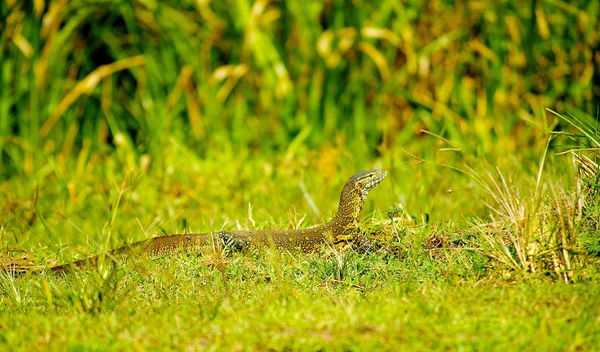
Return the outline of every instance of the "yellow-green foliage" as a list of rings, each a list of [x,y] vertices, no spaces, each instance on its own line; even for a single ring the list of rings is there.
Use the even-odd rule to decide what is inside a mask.
[[[0,4],[0,261],[38,266],[62,263],[163,233],[204,232],[222,229],[307,227],[328,220],[336,208],[342,185],[355,172],[376,167],[388,170],[388,178],[369,194],[360,228],[367,237],[353,247],[308,254],[274,253],[266,249],[244,254],[182,255],[130,262],[66,276],[30,275],[15,279],[0,270],[0,350],[184,350],[588,350],[600,345],[598,239],[600,220],[597,105],[600,94],[600,1],[455,1],[451,0],[305,1],[4,0]]]
[[[538,133],[554,128],[556,120],[545,118],[543,108],[593,110],[599,82],[594,67],[598,67],[599,21],[598,1],[533,1],[515,6],[507,2],[459,1],[280,1],[41,1],[23,2],[11,0],[0,3],[4,21],[0,22],[0,152],[4,178],[19,172],[31,176],[46,162],[40,150],[68,158],[84,147],[100,151],[105,144],[115,147],[129,145],[138,154],[149,153],[155,158],[172,136],[204,154],[208,148],[230,143],[282,150],[297,137],[315,147],[340,135],[351,140],[364,137],[369,147],[384,151],[411,144],[422,128],[433,131],[485,156],[492,153],[498,143],[510,154],[523,145],[542,146]]]

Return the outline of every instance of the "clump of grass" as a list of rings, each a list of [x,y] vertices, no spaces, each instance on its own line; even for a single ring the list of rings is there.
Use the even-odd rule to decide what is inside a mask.
[[[476,227],[481,240],[478,249],[490,257],[516,271],[535,273],[547,273],[566,282],[572,281],[577,273],[581,270],[585,263],[577,246],[583,216],[576,206],[581,202],[582,194],[577,192],[569,194],[564,188],[550,184],[541,185],[541,177],[532,193],[524,194],[507,179],[498,168],[497,175],[487,171],[484,177],[476,176],[486,193],[491,196],[493,202],[486,203],[491,211],[491,222],[479,223]]]
[[[551,138],[540,161],[535,187],[529,192],[525,192],[513,184],[511,179],[506,177],[498,167],[495,173],[487,171],[481,176],[471,169],[471,173],[493,201],[485,203],[491,211],[491,222],[479,222],[475,227],[480,237],[476,245],[478,250],[513,270],[532,273],[547,273],[566,282],[572,282],[588,262],[587,255],[592,254],[600,247],[600,242],[595,234],[598,226],[599,206],[598,196],[600,173],[598,164],[586,156],[579,153],[582,149],[572,149],[567,151],[572,155],[577,172],[574,190],[558,185],[544,174],[545,163]],[[582,137],[595,146],[600,146],[597,130],[592,125],[585,123],[571,115],[567,117],[556,114],[581,131],[582,135],[569,134],[569,137]],[[586,150],[598,150],[595,148],[586,148]]]
[[[579,172],[578,183],[577,182],[578,191],[582,193],[581,203],[578,205],[582,215],[586,220],[582,235],[580,239],[581,246],[592,256],[600,257],[600,236],[598,235],[600,228],[600,165],[584,155],[579,155],[573,152],[573,159]]]
[[[578,210],[585,221],[581,229],[580,246],[589,254],[597,257],[600,256],[600,236],[597,235],[600,228],[600,166],[598,162],[600,147],[600,135],[598,131],[598,122],[597,120],[585,115],[579,118],[571,114],[560,114],[552,110],[548,110],[579,131],[576,133],[558,132],[558,134],[565,135],[572,139],[577,141],[578,145],[570,148],[564,153],[572,156],[573,164],[577,171],[577,181],[576,183],[577,191],[581,196],[577,205]],[[591,156],[589,158],[586,153]]]

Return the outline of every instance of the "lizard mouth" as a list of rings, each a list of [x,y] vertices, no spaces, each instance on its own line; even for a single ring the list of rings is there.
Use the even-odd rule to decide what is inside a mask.
[[[376,186],[387,176],[387,172],[385,171],[381,171],[382,173],[380,177],[374,179],[366,184],[366,186],[365,188],[367,192]]]

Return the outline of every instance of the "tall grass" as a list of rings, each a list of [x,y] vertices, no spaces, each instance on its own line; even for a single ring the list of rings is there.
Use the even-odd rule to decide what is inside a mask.
[[[55,155],[64,168],[81,149],[95,151],[127,145],[136,159],[146,154],[160,161],[160,152],[172,136],[201,153],[230,143],[283,151],[298,136],[313,147],[342,136],[349,143],[365,143],[372,152],[378,145],[381,151],[409,143],[422,128],[434,131],[486,156],[500,143],[510,153],[528,138],[513,143],[514,132],[522,135],[526,123],[543,129],[554,122],[545,119],[542,107],[550,107],[560,111],[574,105],[585,111],[593,111],[594,48],[598,46],[598,2],[531,1],[529,7],[515,7],[503,1],[484,8],[477,2],[350,2],[339,1],[302,3],[269,1],[143,2],[107,1],[77,2],[57,1],[3,2],[0,44],[0,155],[2,179],[16,174],[38,177],[48,155]]]
[[[589,263],[588,256],[595,256],[600,245],[600,239],[597,234],[600,213],[598,205],[598,183],[600,179],[600,167],[597,162],[581,153],[593,153],[593,158],[597,159],[599,150],[597,126],[586,121],[585,115],[580,118],[556,114],[562,119],[582,133],[561,133],[580,141],[579,146],[572,146],[565,152],[557,155],[572,158],[575,169],[570,171],[571,179],[565,180],[547,175],[545,164],[548,148],[546,148],[539,165],[538,173],[534,186],[529,190],[514,184],[499,170],[495,173],[487,172],[482,176],[473,171],[472,175],[491,198],[491,202],[487,204],[491,212],[491,222],[482,222],[475,227],[482,243],[478,244],[479,249],[502,264],[516,271],[549,274],[566,282],[570,282],[579,277],[585,265]]]

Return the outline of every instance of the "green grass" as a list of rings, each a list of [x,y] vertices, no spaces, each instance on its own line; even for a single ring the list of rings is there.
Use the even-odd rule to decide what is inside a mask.
[[[237,255],[227,259],[226,266],[206,265],[205,259],[183,255],[158,259],[139,266],[129,266],[104,279],[92,272],[75,274],[65,278],[43,277],[27,277],[10,284],[4,280],[3,328],[2,341],[9,346],[22,348],[134,349],[174,348],[211,349],[382,349],[512,349],[539,350],[590,349],[599,342],[598,325],[598,285],[596,280],[569,285],[554,282],[543,277],[509,279],[485,273],[483,259],[450,250],[442,257],[433,257],[420,246],[422,239],[410,239],[416,247],[402,246],[405,253],[397,257],[350,253],[341,262],[335,256],[263,254]],[[417,238],[430,234],[420,231]]]
[[[16,262],[37,266],[64,263],[164,233],[207,232],[221,229],[305,227],[327,221],[335,213],[341,188],[351,175],[371,167],[388,170],[388,177],[370,193],[362,213],[361,230],[368,240],[347,249],[322,248],[318,253],[275,253],[267,249],[229,255],[185,253],[153,259],[147,258],[58,277],[34,273],[15,278],[0,272],[0,350],[595,350],[600,344],[600,274],[598,138],[598,1],[531,1],[520,7],[509,2],[405,1],[230,1],[166,1],[20,2],[0,1],[0,263]]]
[[[364,209],[363,231],[371,240],[370,249],[323,250],[316,254],[278,254],[267,250],[229,256],[186,254],[129,262],[116,269],[91,270],[60,277],[33,274],[15,279],[1,278],[0,343],[11,349],[196,349],[299,349],[303,350],[428,349],[511,349],[538,350],[593,349],[600,341],[599,326],[598,261],[586,256],[567,282],[549,266],[534,272],[495,260],[478,228],[472,226],[470,219],[487,219],[467,214],[486,214],[488,206],[497,207],[470,175],[453,172],[451,182],[472,184],[449,194],[439,188],[436,177],[419,177],[433,170],[444,174],[449,168],[426,163],[400,172],[392,168],[387,179],[372,191]],[[36,202],[12,193],[15,212],[6,221],[2,232],[11,249],[23,249],[35,264],[63,262],[149,236],[187,230],[206,231],[224,228],[293,227],[306,215],[300,226],[307,226],[329,218],[336,207],[338,193],[350,172],[339,158],[331,176],[310,167],[299,176],[279,170],[269,174],[264,160],[246,161],[236,169],[234,158],[222,162],[196,160],[191,162],[165,151],[165,159],[183,172],[170,173],[154,168],[137,174],[111,167],[111,159],[105,160],[104,179],[77,177],[62,181],[76,190],[87,190],[84,197],[75,192],[44,193],[40,190],[57,189],[41,183]],[[520,176],[520,187],[535,185],[536,175]],[[564,158],[549,156],[547,167],[563,167]],[[486,232],[485,236],[509,236],[510,227]],[[544,174],[543,181],[557,185],[561,178]],[[317,215],[305,198],[311,196],[321,215]],[[427,217],[418,207],[431,207]],[[433,195],[426,200],[418,198],[423,192]],[[299,182],[304,182],[306,193],[302,192]],[[458,196],[456,204],[446,199]],[[565,176],[576,178],[574,170]],[[197,161],[201,172],[193,170]],[[229,164],[226,170],[216,165]],[[464,213],[454,219],[452,213]]]

